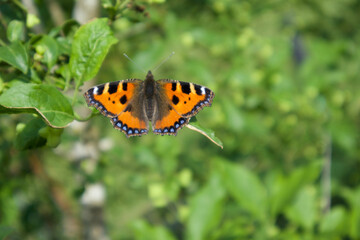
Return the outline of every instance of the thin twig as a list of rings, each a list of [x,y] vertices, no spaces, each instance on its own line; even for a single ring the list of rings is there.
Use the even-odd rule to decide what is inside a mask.
[[[332,140],[330,135],[328,135],[325,140],[324,162],[322,177],[321,181],[322,183],[322,199],[323,207],[322,211],[324,215],[325,214],[330,210],[331,204],[331,172],[332,152]]]

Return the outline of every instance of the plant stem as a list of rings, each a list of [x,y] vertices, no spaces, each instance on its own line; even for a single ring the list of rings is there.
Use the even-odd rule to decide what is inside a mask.
[[[97,112],[93,112],[88,116],[84,118],[80,117],[77,113],[74,112],[74,117],[76,121],[83,122],[88,121],[90,119],[94,116],[100,114]]]
[[[323,194],[322,199],[323,207],[322,211],[324,215],[325,214],[330,210],[331,204],[331,172],[332,152],[332,140],[330,135],[328,135],[325,139],[325,148],[324,157],[325,161],[321,180],[322,184],[322,190]]]

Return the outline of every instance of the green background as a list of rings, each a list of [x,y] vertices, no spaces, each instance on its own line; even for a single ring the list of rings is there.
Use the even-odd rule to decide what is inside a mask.
[[[222,0],[174,1],[100,1],[96,17],[104,19],[92,22],[98,29],[89,30],[72,19],[75,1],[34,1],[36,17],[17,1],[6,1],[0,4],[0,193],[0,238],[17,239],[88,239],[95,236],[104,236],[115,239],[360,239],[360,159],[359,155],[360,107],[360,56],[359,43],[360,1],[350,0],[287,1],[283,0],[253,1]],[[223,144],[222,149],[197,132],[184,127],[176,136],[159,136],[150,132],[147,136],[129,138],[115,129],[106,117],[89,110],[82,95],[88,88],[98,84],[130,78],[144,79],[145,73],[123,56],[124,51],[144,70],[153,69],[174,50],[175,54],[154,73],[155,79],[168,78],[205,85],[216,93],[211,109],[207,107],[197,115],[198,124],[208,131],[213,131]],[[78,55],[86,54],[87,40],[99,47],[99,54],[88,58],[92,65],[87,72]],[[104,201],[90,205],[83,199],[91,187],[99,187],[105,194]],[[53,7],[54,2],[65,22],[57,23]],[[48,112],[47,120],[41,117],[35,109]],[[94,226],[100,227],[100,235],[96,235]],[[42,97],[31,102],[38,93]]]

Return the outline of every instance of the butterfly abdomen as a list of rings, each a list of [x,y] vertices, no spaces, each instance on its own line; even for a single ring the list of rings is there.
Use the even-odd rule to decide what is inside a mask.
[[[154,97],[150,98],[145,98],[145,107],[144,105],[145,109],[146,115],[148,119],[152,119],[154,111]]]
[[[148,73],[144,82],[144,105],[146,114],[148,119],[152,119],[154,111],[155,95],[155,84],[156,84],[152,74],[151,71],[148,71]]]

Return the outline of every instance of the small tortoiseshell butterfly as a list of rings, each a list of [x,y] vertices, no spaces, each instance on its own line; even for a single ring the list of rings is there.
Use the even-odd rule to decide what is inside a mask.
[[[127,137],[132,136],[140,136],[148,133],[149,121],[152,121],[152,129],[155,134],[166,135],[176,135],[178,130],[187,124],[192,116],[196,115],[200,110],[206,106],[210,106],[214,97],[214,93],[206,87],[191,83],[165,79],[155,80],[150,70],[146,76],[145,82],[139,79],[131,79],[108,83],[96,86],[88,90],[84,95],[89,106],[93,106],[99,110],[103,115],[110,118],[114,128],[118,129],[125,133]]]

